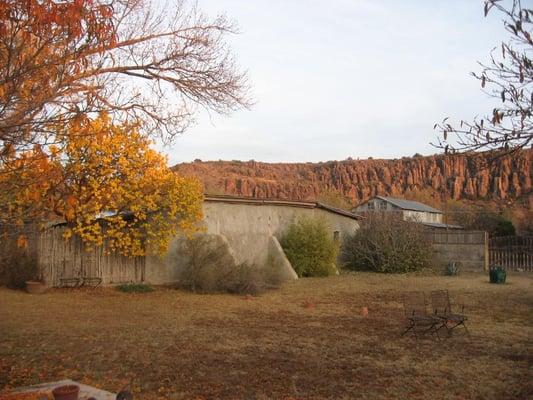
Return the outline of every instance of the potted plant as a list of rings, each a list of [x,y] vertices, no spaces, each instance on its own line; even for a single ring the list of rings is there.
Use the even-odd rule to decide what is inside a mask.
[[[79,392],[79,386],[75,385],[64,385],[56,388],[52,391],[55,400],[78,400]]]
[[[30,280],[25,282],[26,286],[26,291],[31,294],[40,294],[44,293],[47,289],[47,287],[46,283],[40,280]]]

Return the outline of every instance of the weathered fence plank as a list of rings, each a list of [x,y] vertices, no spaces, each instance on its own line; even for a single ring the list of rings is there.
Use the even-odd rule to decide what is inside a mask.
[[[38,260],[44,280],[51,286],[59,286],[62,278],[101,278],[103,284],[113,284],[129,282],[143,282],[145,275],[145,257],[127,257],[115,254],[108,254],[107,247],[103,246],[87,249],[79,238],[73,237],[68,240],[62,238],[65,228],[58,226],[46,230],[40,235],[38,256]]]
[[[533,271],[533,236],[508,236],[506,237],[502,237],[492,238],[489,243],[490,263],[496,265],[498,265],[510,270],[516,270]]]

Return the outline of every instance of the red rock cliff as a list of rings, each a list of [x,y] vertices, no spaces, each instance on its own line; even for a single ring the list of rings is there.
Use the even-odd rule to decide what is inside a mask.
[[[533,150],[528,149],[511,158],[507,156],[488,163],[491,153],[480,153],[472,155],[444,155],[386,160],[377,159],[334,161],[315,163],[274,163],[226,161],[182,163],[175,166],[175,170],[180,173],[199,177],[204,183],[207,193],[259,197],[301,199],[316,199],[323,190],[333,190],[348,197],[355,205],[377,194],[403,197],[406,193],[429,192],[438,197],[442,197],[446,190],[446,181],[450,197],[454,199],[482,200],[511,202],[518,198],[531,198],[532,188],[532,166]]]

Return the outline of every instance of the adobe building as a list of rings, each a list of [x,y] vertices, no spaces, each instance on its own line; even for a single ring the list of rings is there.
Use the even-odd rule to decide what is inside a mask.
[[[362,218],[350,212],[332,207],[318,202],[247,198],[227,196],[205,196],[203,205],[204,217],[202,234],[205,240],[214,246],[223,247],[237,264],[245,262],[258,268],[274,267],[282,272],[283,280],[297,279],[296,275],[285,255],[279,241],[290,225],[302,218],[323,218],[333,239],[341,241],[344,235],[350,234],[359,228],[358,220]],[[58,286],[63,278],[74,278],[91,277],[101,278],[104,285],[132,282],[146,282],[152,284],[167,284],[179,282],[181,271],[192,261],[187,237],[179,236],[172,239],[168,251],[163,257],[153,256],[131,258],[112,254],[107,256],[105,249],[99,248],[86,252],[80,240],[76,237],[66,242],[62,237],[64,227],[59,225],[47,230],[41,235],[38,254],[39,262],[44,280],[51,286]]]

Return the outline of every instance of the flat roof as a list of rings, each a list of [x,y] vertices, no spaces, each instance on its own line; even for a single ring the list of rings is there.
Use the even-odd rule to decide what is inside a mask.
[[[320,202],[310,201],[293,200],[269,198],[264,198],[242,197],[227,195],[206,195],[204,197],[204,201],[209,202],[216,202],[232,204],[241,204],[254,205],[258,206],[262,205],[285,206],[290,207],[307,208],[311,209],[316,208],[321,209],[350,218],[358,220],[363,219],[363,217],[346,210],[340,209]]]

